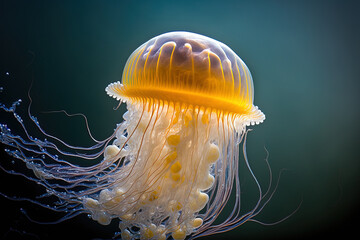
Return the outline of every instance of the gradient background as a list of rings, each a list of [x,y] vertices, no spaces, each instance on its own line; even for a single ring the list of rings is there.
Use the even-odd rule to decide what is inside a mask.
[[[118,104],[104,93],[104,88],[111,82],[120,80],[124,65],[129,55],[142,43],[155,36],[168,31],[181,30],[196,32],[216,39],[228,45],[245,61],[253,75],[255,90],[255,102],[266,115],[267,119],[263,124],[253,127],[247,143],[249,159],[262,183],[266,184],[267,174],[264,170],[265,146],[271,154],[269,159],[275,179],[282,169],[286,169],[281,178],[279,188],[271,202],[258,219],[265,222],[274,222],[288,215],[303,201],[301,207],[290,219],[275,226],[264,226],[254,223],[248,223],[228,233],[212,236],[207,239],[249,238],[256,239],[322,237],[355,233],[358,227],[360,164],[359,138],[360,62],[360,5],[355,1],[138,1],[35,1],[1,0],[0,5],[0,85],[5,87],[0,101],[8,103],[22,97],[25,101],[19,112],[25,114],[26,94],[32,81],[33,113],[38,116],[45,129],[75,145],[86,145],[90,143],[80,118],[65,118],[60,114],[43,114],[42,111],[64,109],[71,113],[82,112],[87,116],[94,135],[99,139],[109,136],[120,119],[124,109],[112,110]],[[19,211],[22,206],[37,220],[54,221],[60,216],[25,202],[15,202],[0,198],[1,218],[7,220],[0,226],[0,239],[55,239],[80,235],[82,239],[110,238],[116,230],[116,223],[104,228],[83,216],[58,225],[38,225],[28,221]],[[39,191],[39,187],[25,182],[22,178],[10,176],[0,172],[0,191],[20,196]],[[12,159],[2,154],[1,165],[8,166]],[[6,122],[10,118],[2,113],[0,120]]]

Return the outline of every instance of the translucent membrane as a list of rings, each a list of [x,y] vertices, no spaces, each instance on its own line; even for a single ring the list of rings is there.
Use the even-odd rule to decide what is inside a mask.
[[[109,85],[107,89],[108,94],[118,99],[135,101],[149,98],[207,108],[214,109],[228,113],[233,113],[237,115],[246,115],[254,121],[259,122],[264,121],[264,115],[253,106],[253,81],[250,72],[244,62],[228,47],[222,43],[210,38],[197,34],[186,32],[171,32],[156,37],[141,45],[129,58],[124,69],[122,81]]]

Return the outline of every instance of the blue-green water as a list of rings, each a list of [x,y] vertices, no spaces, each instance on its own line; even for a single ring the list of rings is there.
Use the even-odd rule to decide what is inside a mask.
[[[5,88],[0,101],[10,102],[22,97],[25,102],[27,91],[32,83],[33,113],[38,116],[45,129],[73,144],[84,145],[89,143],[82,120],[78,118],[69,119],[60,115],[42,114],[43,111],[64,109],[72,113],[81,112],[87,115],[94,136],[101,139],[111,134],[117,122],[121,121],[122,109],[114,112],[117,103],[106,95],[104,89],[111,82],[120,80],[123,67],[129,55],[142,43],[155,36],[168,31],[181,30],[203,34],[223,42],[233,49],[247,64],[253,76],[255,88],[255,102],[266,115],[267,119],[250,133],[247,145],[249,158],[253,165],[259,168],[259,178],[266,184],[267,175],[264,171],[265,146],[270,153],[269,161],[275,178],[284,169],[277,192],[258,219],[264,222],[274,222],[288,215],[303,201],[301,207],[290,219],[274,226],[264,226],[253,223],[248,223],[232,231],[208,239],[228,238],[281,239],[344,234],[355,230],[359,200],[360,160],[359,156],[360,44],[360,18],[358,14],[360,6],[356,1],[35,1],[2,0],[0,4],[0,85]],[[18,210],[22,207],[37,219],[56,220],[59,216],[27,203],[1,200],[1,211],[9,210],[13,213],[6,224],[1,226],[0,238],[11,239],[15,236],[19,239],[45,239],[82,234],[83,239],[100,238],[110,238],[116,226],[103,227],[83,216],[59,225],[39,225],[29,222]],[[19,196],[24,191],[37,191],[38,187],[1,172],[1,190],[6,189]],[[12,160],[2,155],[1,162]]]

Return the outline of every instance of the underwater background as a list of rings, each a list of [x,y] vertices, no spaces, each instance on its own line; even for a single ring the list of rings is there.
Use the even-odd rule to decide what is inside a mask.
[[[179,30],[199,33],[223,42],[235,51],[246,63],[254,77],[255,103],[266,115],[265,123],[253,127],[248,136],[247,147],[248,156],[255,173],[265,188],[269,178],[264,159],[268,150],[274,183],[281,176],[278,188],[271,201],[256,219],[265,223],[275,222],[289,215],[301,204],[300,208],[288,220],[272,226],[265,226],[251,222],[245,224],[234,230],[203,239],[278,239],[351,235],[356,231],[359,223],[360,177],[360,106],[360,5],[358,1],[130,1],[38,1],[0,0],[0,86],[5,87],[0,96],[0,102],[9,104],[20,98],[24,100],[18,112],[26,116],[28,101],[27,93],[31,85],[32,113],[37,116],[44,129],[72,144],[86,146],[91,144],[82,118],[76,117],[69,118],[59,113],[45,113],[54,110],[65,110],[70,113],[82,113],[87,116],[93,135],[100,140],[111,134],[117,123],[121,122],[124,107],[114,110],[118,103],[106,95],[104,89],[110,83],[120,80],[126,60],[137,47],[151,38],[165,32]],[[62,216],[28,202],[12,201],[0,197],[1,218],[6,220],[0,227],[0,239],[58,239],[77,235],[81,239],[110,239],[118,229],[116,223],[106,226],[101,226],[84,215],[59,224],[51,225],[40,225],[28,220],[20,209],[24,209],[31,218],[37,221],[55,221]],[[0,191],[10,196],[34,196],[41,191],[41,187],[18,176],[12,176],[0,171]],[[2,151],[0,157],[1,165],[11,170],[13,160]],[[0,122],[11,122],[11,116],[1,113]],[[232,210],[225,208],[224,213]]]

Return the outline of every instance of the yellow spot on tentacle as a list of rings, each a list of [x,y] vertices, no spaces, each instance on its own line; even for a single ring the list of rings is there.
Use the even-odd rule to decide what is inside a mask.
[[[208,174],[205,178],[200,184],[199,186],[200,190],[206,190],[212,187],[214,183],[215,179],[214,176],[213,176],[210,174]]]
[[[112,199],[116,202],[120,202],[124,196],[124,191],[121,189],[119,188],[115,190],[115,197]]]
[[[174,212],[179,211],[183,208],[183,206],[180,202],[173,200],[172,199],[169,203],[169,209]]]
[[[145,227],[143,230],[143,236],[145,239],[149,239],[153,237],[154,235],[153,231],[150,229]]]
[[[182,204],[179,202],[177,202],[176,209],[178,211],[182,209]]]
[[[121,219],[129,221],[130,220],[134,220],[135,218],[133,214],[125,214],[119,217],[121,218]]]
[[[175,146],[179,144],[180,142],[180,135],[170,135],[167,139],[167,143],[172,146]]]
[[[131,240],[132,239],[132,235],[129,230],[125,229],[127,230],[123,230],[121,233],[121,239],[126,240]]]
[[[172,168],[170,168],[172,173],[178,173],[181,169],[182,167],[179,161],[177,161],[170,167]]]
[[[176,182],[178,182],[180,179],[180,175],[181,174],[175,173],[171,175],[172,180]]]
[[[189,206],[192,211],[197,212],[204,208],[209,199],[209,197],[206,193],[200,192],[198,192],[190,202]]]
[[[97,219],[98,223],[100,223],[102,225],[106,225],[110,224],[111,220],[111,219],[105,212],[101,211],[97,213],[96,212],[95,219],[96,221]]]
[[[113,157],[117,155],[118,154],[120,150],[117,146],[113,145],[110,145],[106,147],[104,154],[105,158]]]
[[[159,193],[155,190],[156,191],[151,192],[149,197],[149,201],[153,201],[157,199],[159,197]]]
[[[111,198],[111,192],[107,189],[105,189],[101,191],[99,197],[99,199],[100,203],[104,203],[110,200]]]
[[[185,239],[186,235],[186,232],[184,230],[180,229],[177,230],[172,233],[172,235],[173,239],[176,240],[181,240]]]
[[[192,220],[192,226],[195,228],[197,228],[201,226],[203,222],[204,221],[200,218],[196,218]]]
[[[163,234],[161,234],[158,238],[158,240],[166,240],[166,236],[164,232]]]
[[[219,148],[218,146],[214,144],[210,144],[209,150],[208,151],[206,155],[206,159],[208,163],[212,163],[216,162],[219,158]]]

